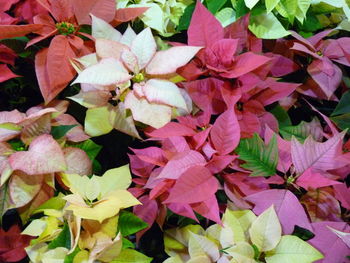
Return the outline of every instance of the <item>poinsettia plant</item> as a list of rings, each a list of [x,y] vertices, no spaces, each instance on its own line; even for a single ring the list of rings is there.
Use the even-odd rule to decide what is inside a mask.
[[[349,259],[350,215],[350,166],[349,49],[349,5],[344,1],[310,1],[206,0],[138,1],[118,0],[13,0],[0,2],[0,261],[9,262],[173,262],[217,262],[221,263],[266,262],[343,263]]]

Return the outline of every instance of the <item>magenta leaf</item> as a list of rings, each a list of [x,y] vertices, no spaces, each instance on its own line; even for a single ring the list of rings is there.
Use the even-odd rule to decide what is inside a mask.
[[[210,13],[200,1],[197,2],[195,9],[193,13],[190,25],[187,32],[188,36],[188,45],[195,46],[211,46],[215,42],[224,38],[224,30],[220,22],[216,19],[214,15]]]
[[[210,137],[215,149],[219,152],[220,155],[225,155],[230,153],[236,148],[239,143],[240,137],[240,127],[235,113],[233,109],[229,109],[218,117],[213,125],[210,133]]]
[[[134,149],[130,148],[135,154],[138,158],[145,162],[160,166],[164,166],[165,165],[167,160],[166,159],[164,156],[164,154],[163,150],[157,147],[147,147],[149,148],[139,149]]]
[[[163,138],[167,138],[173,136],[192,136],[196,134],[196,132],[190,128],[183,125],[179,123],[174,122],[170,122],[158,129],[152,131],[146,132],[147,135],[151,137]]]
[[[221,76],[228,78],[236,78],[241,76],[254,70],[263,65],[271,60],[271,58],[264,56],[255,54],[252,52],[246,52],[236,57],[233,64],[233,69],[226,73],[222,73]]]
[[[325,263],[346,262],[346,258],[349,254],[349,249],[346,244],[342,240],[342,239],[335,234],[329,227],[339,231],[346,232],[350,232],[350,228],[347,223],[343,222],[329,222],[325,221],[321,222],[312,223],[312,231],[316,236],[312,239],[308,241],[308,242],[322,253],[324,254],[324,259],[316,262],[319,263]]]
[[[341,203],[341,205],[345,208],[350,209],[350,188],[347,187],[345,183],[341,184],[338,184],[333,186],[336,199],[338,199]]]
[[[335,159],[342,154],[342,140],[345,134],[344,132],[335,135],[327,141],[322,143],[314,141],[314,140],[311,136],[307,138],[303,145],[293,136],[291,143],[291,148],[292,160],[295,167],[297,173],[301,174],[309,168],[312,167],[316,169],[323,170],[335,169],[344,166],[345,164],[341,162],[336,162]]]
[[[312,231],[311,225],[302,205],[300,203],[295,195],[291,192],[287,190],[281,190],[274,189],[268,190],[262,192],[247,196],[245,200],[250,202],[255,205],[253,210],[255,214],[260,214],[263,212],[273,204],[280,221],[282,228],[284,234],[290,234],[294,231],[294,226],[297,225],[306,229]]]
[[[198,203],[191,204],[192,209],[196,212],[204,217],[213,221],[219,224],[221,224],[221,221],[219,211],[219,207],[218,202],[214,194],[213,196],[209,198],[209,199],[202,202]]]
[[[340,182],[329,179],[325,177],[320,173],[313,171],[312,168],[309,168],[297,179],[296,184],[306,189],[307,190],[311,188],[315,189],[327,186],[341,184]]]
[[[174,186],[170,191],[169,197],[165,201],[165,203],[180,203],[189,204],[201,202],[207,200],[213,196],[216,192],[218,188],[218,181],[211,173],[208,169],[202,166],[193,166],[182,174],[176,182]]]
[[[200,165],[205,166],[206,162],[204,158],[199,152],[191,150],[183,152],[182,152],[175,155],[164,167],[158,177],[159,178],[178,179],[186,170],[195,166],[199,166]]]

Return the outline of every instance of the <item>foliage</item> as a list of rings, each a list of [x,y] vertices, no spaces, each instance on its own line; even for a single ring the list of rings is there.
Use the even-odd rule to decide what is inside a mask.
[[[258,216],[254,215],[250,210],[241,210],[233,211],[227,208],[223,216],[223,225],[213,225],[205,230],[197,225],[189,225],[183,228],[177,229],[170,229],[166,231],[164,241],[166,251],[170,257],[164,262],[194,262],[198,261],[205,262],[259,262],[263,261],[270,262],[313,262],[324,257],[322,254],[306,242],[294,235],[281,235],[281,226],[273,206],[271,206]]]
[[[177,0],[165,1],[137,0],[12,0],[0,2],[0,261],[9,262],[172,262],[268,262],[320,262],[327,263],[344,262],[349,255],[350,167],[349,49],[350,13],[348,1],[268,0]]]

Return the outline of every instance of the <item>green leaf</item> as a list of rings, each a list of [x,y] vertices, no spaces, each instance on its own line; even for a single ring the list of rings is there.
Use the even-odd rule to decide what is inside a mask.
[[[63,125],[59,126],[52,126],[51,129],[51,134],[53,137],[53,138],[57,140],[61,138],[67,134],[70,130],[77,126],[78,125]]]
[[[81,143],[73,145],[73,146],[81,149],[84,150],[92,162],[93,161],[94,161],[96,157],[102,148],[103,147],[93,142],[93,141],[89,139]]]
[[[258,0],[244,0],[246,6],[250,9],[251,9],[260,1]]]
[[[106,134],[113,130],[113,127],[111,123],[110,116],[111,118],[111,113],[108,107],[104,106],[105,107],[91,108],[86,111],[86,115],[84,124],[86,133],[91,136],[98,136]]]
[[[322,29],[323,27],[319,21],[319,20],[312,12],[308,12],[308,13],[304,22],[300,26],[300,30],[308,32],[315,32],[318,30]]]
[[[132,213],[127,211],[122,211],[119,216],[119,221],[118,223],[119,229],[122,234],[122,236],[128,236],[132,234],[136,233],[148,227],[148,224],[142,220]]]
[[[195,3],[192,4],[186,7],[185,11],[184,9],[184,14],[182,16],[179,21],[179,26],[178,24],[177,30],[181,31],[186,30],[187,30],[190,24],[191,19],[195,8]]]
[[[270,111],[276,118],[279,124],[279,128],[281,128],[287,126],[292,126],[292,123],[288,114],[286,110],[285,112],[285,109],[279,105],[277,105],[271,110]]]
[[[77,246],[73,252],[69,254],[67,254],[64,260],[64,263],[73,263],[74,261],[74,257],[81,251],[79,247]]]
[[[69,228],[67,223],[65,223],[63,228],[59,235],[53,240],[49,243],[48,248],[49,249],[53,249],[59,247],[64,247],[68,249],[70,249],[71,243],[71,238]]]
[[[270,13],[276,6],[280,1],[281,0],[265,0],[266,10],[267,8],[267,13]]]
[[[276,6],[280,8],[277,8],[278,12],[283,16],[287,17],[290,23],[293,23],[294,21],[295,15],[297,11],[298,5],[297,0],[281,0],[278,6]],[[286,15],[288,16],[285,16]]]
[[[86,181],[84,189],[85,196],[88,200],[93,201],[98,197],[101,191],[101,189],[98,178],[101,178],[99,177],[93,176],[89,179],[91,180]]]
[[[118,257],[111,262],[112,263],[136,263],[134,262],[141,263],[150,263],[152,260],[152,258],[148,257],[145,255],[141,253],[131,249],[124,249],[126,250],[122,250]]]
[[[267,263],[279,263],[283,262],[294,263],[311,263],[318,260],[323,258],[322,254],[308,243],[295,236],[290,235],[286,235],[281,238],[281,240],[277,246],[273,251],[267,253],[265,259]]]
[[[129,240],[125,238],[122,238],[122,249],[132,248],[133,250],[135,247],[135,245]]]
[[[303,22],[306,17],[307,12],[310,6],[310,0],[299,0],[297,1],[298,7],[295,16],[300,22]]]
[[[273,13],[268,13],[270,14],[259,14],[261,15],[251,17],[249,28],[258,38],[269,39],[275,39],[282,38],[290,34],[290,32],[286,31],[284,27],[282,25],[274,15]]]
[[[311,135],[316,141],[319,141],[323,137],[322,133],[322,129],[319,120],[315,118],[310,122],[306,122],[302,121],[299,125],[293,126],[283,126],[280,128],[280,132],[284,139],[289,140],[291,140],[292,136],[296,137],[300,142],[303,142],[307,137]]]
[[[226,1],[227,0],[206,0],[208,10],[212,13],[214,14],[216,13],[225,5]]]
[[[347,92],[343,94],[340,100],[335,109],[332,113],[331,116],[333,116],[343,114],[350,113],[350,91],[347,91]]]
[[[253,244],[256,245],[259,250],[263,252],[269,251],[275,248],[279,242],[281,238],[282,230],[278,217],[274,209],[274,205],[270,206],[270,207],[257,217],[257,218],[252,224],[249,230],[250,239]]]
[[[27,147],[21,140],[17,139],[13,139],[9,141],[8,142],[15,151],[23,151],[27,150]]]
[[[11,208],[11,200],[9,194],[8,183],[5,183],[4,185],[0,187],[0,224],[2,221],[2,216],[5,214],[7,210]]]
[[[315,235],[310,231],[307,229],[300,227],[297,225],[295,225],[292,235],[296,236],[305,241],[312,239]]]
[[[99,161],[95,160],[94,159],[92,164],[93,172],[95,174],[101,174],[102,168],[102,167]]]
[[[225,226],[226,227],[222,230],[221,235],[224,236],[226,228],[230,228],[230,232],[229,230],[228,233],[234,242],[235,243],[245,241],[245,230],[241,224],[241,223],[236,217],[232,210],[226,209],[225,213],[224,213],[222,221]],[[223,239],[223,237],[220,238]]]
[[[241,17],[245,15],[250,11],[245,4],[245,1],[243,0],[237,0],[236,7],[236,16],[237,18]]]
[[[327,1],[331,1],[338,2],[337,0],[327,0],[325,1],[320,1],[320,3],[318,4],[313,4],[311,8],[312,12],[316,14],[323,14],[336,13],[342,10],[338,7],[332,5],[332,3],[328,4]]]
[[[65,196],[61,193],[59,193],[59,195],[55,197],[51,198],[41,205],[31,213],[34,214],[42,212],[45,212],[45,210],[62,210],[64,207],[66,203],[66,201],[61,197]]]
[[[323,14],[328,5],[328,9],[330,9],[333,7],[338,8],[342,8],[342,9],[344,13],[347,17],[349,20],[350,18],[350,4],[348,0],[322,0],[320,4],[317,6],[321,5],[323,9]],[[334,10],[333,12],[339,12],[338,10]],[[330,13],[329,11],[326,13]]]
[[[345,114],[333,117],[330,118],[341,130],[350,129],[350,113],[346,113],[348,114]]]
[[[269,145],[265,145],[261,138],[256,133],[252,138],[242,139],[239,145],[236,150],[239,156],[239,159],[246,161],[246,163],[240,166],[247,169],[253,171],[251,176],[263,176],[265,177],[273,175],[276,173],[276,168],[278,161],[278,151],[276,135],[273,136],[268,144]]]
[[[236,11],[231,8],[223,8],[223,9],[216,13],[215,16],[220,22],[223,27],[225,27],[234,22],[235,20],[236,22]]]

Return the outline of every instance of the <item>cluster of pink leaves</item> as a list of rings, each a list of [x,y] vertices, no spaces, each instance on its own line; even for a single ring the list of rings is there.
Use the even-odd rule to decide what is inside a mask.
[[[6,19],[0,23],[0,39],[23,36],[33,32],[38,35],[30,40],[27,44],[27,48],[45,39],[52,37],[49,47],[41,49],[36,55],[35,60],[35,68],[37,77],[42,95],[47,104],[51,101],[70,83],[77,73],[71,64],[70,60],[94,52],[93,41],[89,40],[83,40],[80,36],[85,36],[89,39],[93,38],[89,35],[78,31],[82,25],[91,24],[90,14],[95,15],[115,25],[134,19],[148,9],[146,8],[128,8],[115,10],[115,0],[40,0],[12,1],[0,7],[0,17],[9,15],[1,11],[8,11],[14,3],[15,14],[19,16],[23,10],[23,20],[32,24],[20,25],[14,25],[20,18]],[[73,27],[73,32],[61,34],[59,26],[61,22]],[[8,70],[0,77],[0,82],[17,76]],[[9,62],[2,60],[0,56],[0,62],[8,63]]]
[[[90,137],[85,134],[82,126],[70,115],[65,113],[69,102],[55,100],[45,107],[41,105],[30,108],[25,114],[16,110],[0,112],[0,185],[2,189],[0,195],[2,202],[0,217],[9,209],[16,208],[20,215],[24,218],[55,195],[55,177],[60,184],[60,177],[55,175],[62,172],[73,173],[82,175],[91,174],[92,170],[92,165],[91,161],[85,152],[79,148],[67,146],[62,147],[62,142],[76,143],[84,141]],[[6,232],[0,229],[0,262],[14,262],[23,259],[26,255],[25,249],[33,237],[22,235],[18,225],[14,225]],[[76,125],[57,142],[50,133],[52,128],[63,125]],[[16,139],[20,139],[28,149],[14,149],[9,142]]]
[[[4,25],[8,26],[10,25],[14,25],[21,22],[32,22],[34,16],[45,13],[46,11],[37,1],[33,0],[10,0],[8,1],[2,1],[0,4],[0,26]],[[9,48],[3,44],[0,44],[0,62],[5,64],[0,64],[0,83],[13,78],[17,77],[19,76],[15,74],[9,69],[8,65],[14,66],[17,55]],[[15,17],[13,17],[7,13],[12,8]]]
[[[159,129],[146,129],[146,135],[152,140],[160,143],[160,147],[149,147],[142,149],[131,149],[134,154],[129,155],[133,174],[138,178],[132,179],[136,186],[130,189],[144,205],[134,207],[134,213],[151,225],[156,221],[161,228],[165,222],[167,208],[177,214],[197,220],[195,212],[208,219],[220,223],[220,212],[224,211],[224,204],[219,204],[215,194],[222,189],[234,205],[242,209],[252,209],[258,215],[273,204],[280,219],[284,234],[291,234],[296,225],[314,232],[315,237],[309,241],[326,256],[322,262],[341,262],[349,251],[349,244],[334,233],[328,227],[349,233],[350,229],[341,217],[341,209],[350,209],[350,190],[344,182],[350,171],[350,155],[344,152],[346,147],[343,143],[344,132],[340,133],[329,119],[321,114],[330,133],[324,132],[320,125],[313,129],[309,123],[310,136],[303,144],[294,138],[289,142],[278,135],[279,126],[275,117],[265,110],[265,106],[278,102],[288,109],[299,93],[317,97],[330,99],[341,81],[334,77],[341,71],[332,61],[348,65],[348,54],[344,43],[349,39],[321,40],[331,32],[323,32],[311,39],[306,40],[294,33],[295,40],[277,40],[270,49],[274,52],[263,53],[263,42],[252,35],[247,29],[249,17],[244,17],[225,29],[205,7],[198,2],[196,6],[188,32],[188,45],[205,46],[190,63],[177,71],[189,80],[182,84],[198,108],[198,114],[178,117],[176,122],[171,122]],[[276,174],[270,177],[252,177],[250,171],[241,167],[242,162],[234,151],[242,139],[251,137],[256,132],[267,144],[275,133],[277,140],[279,157]],[[279,82],[277,78],[289,74],[304,66],[292,60],[299,54],[310,54],[315,58],[307,69],[312,79],[321,85],[311,85],[301,89],[299,84]],[[328,46],[335,47],[344,52],[336,52]],[[287,189],[272,189],[276,186]],[[300,193],[300,199],[293,193]],[[323,56],[317,53],[321,49]]]
[[[62,147],[50,134],[52,127],[66,125],[77,125],[65,134],[67,135],[60,139],[61,143],[65,141],[75,143],[84,141],[90,138],[84,132],[82,126],[70,115],[64,113],[67,109],[68,103],[64,101],[53,101],[49,106],[45,108],[41,105],[30,108],[26,113],[22,113],[16,110],[10,111],[5,111],[0,113],[0,125],[8,125],[0,130],[0,164],[1,186],[8,184],[8,191],[3,191],[1,197],[6,207],[2,207],[2,213],[11,208],[18,208],[19,213],[28,212],[35,209],[54,195],[54,180],[56,172],[66,172],[75,173],[83,175],[91,173],[92,169],[91,161],[83,150],[73,147]],[[23,149],[14,149],[8,142],[14,139],[20,139],[28,148],[27,150]],[[13,128],[8,130],[9,125]]]

